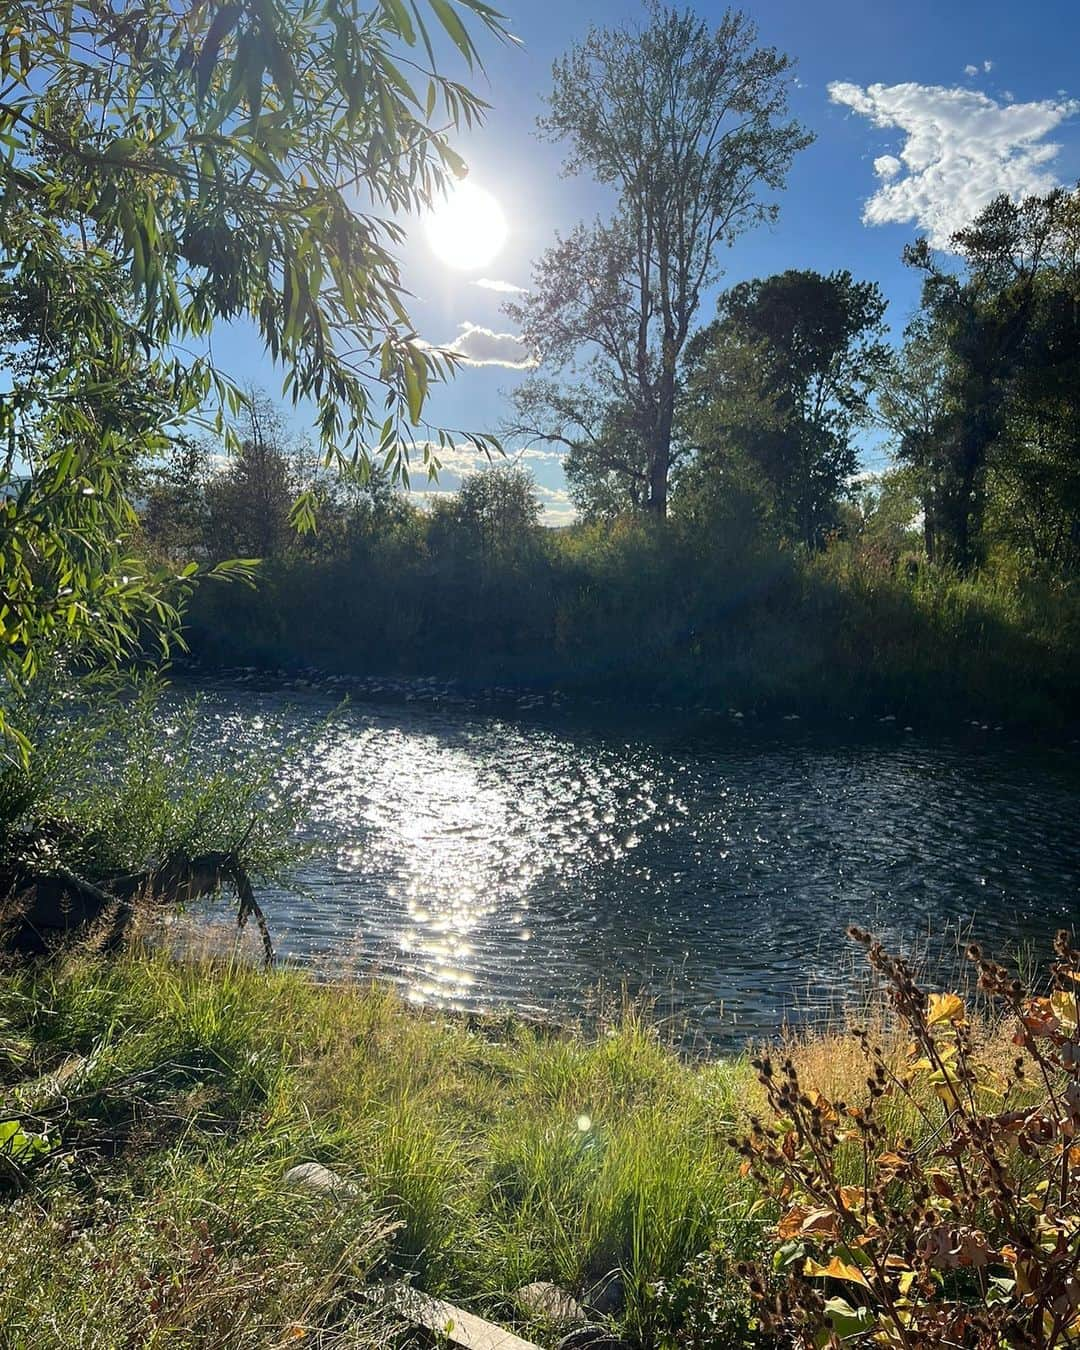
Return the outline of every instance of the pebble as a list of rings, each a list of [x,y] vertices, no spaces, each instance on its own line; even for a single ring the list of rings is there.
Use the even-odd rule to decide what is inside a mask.
[[[536,1281],[518,1289],[513,1297],[523,1310],[536,1318],[560,1324],[583,1323],[586,1319],[583,1309],[569,1293],[549,1281]]]
[[[338,1194],[344,1196],[351,1196],[357,1193],[356,1188],[337,1173],[317,1162],[305,1162],[296,1165],[287,1170],[283,1178],[283,1184],[288,1187],[322,1193]]]

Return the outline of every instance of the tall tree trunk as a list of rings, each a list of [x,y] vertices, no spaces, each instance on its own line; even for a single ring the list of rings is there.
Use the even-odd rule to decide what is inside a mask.
[[[672,433],[674,418],[675,390],[674,370],[663,372],[658,402],[658,408],[649,461],[649,486],[648,509],[655,518],[662,520],[667,516]]]

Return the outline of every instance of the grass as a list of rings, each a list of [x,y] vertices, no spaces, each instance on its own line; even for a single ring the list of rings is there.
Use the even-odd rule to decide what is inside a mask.
[[[791,713],[827,722],[893,714],[923,727],[975,719],[1048,734],[1076,728],[1080,595],[1075,580],[1039,580],[1003,563],[970,576],[858,540],[842,541],[809,558],[760,540],[741,548],[721,537],[702,539],[673,528],[662,534],[625,522],[609,530],[585,526],[566,532],[544,532],[541,547],[523,558],[454,566],[415,543],[399,554],[377,537],[355,556],[279,559],[267,567],[258,589],[201,588],[188,615],[191,650],[210,666],[316,667],[351,675],[445,676],[471,682],[550,687],[588,696],[741,710],[767,717]]]
[[[139,952],[106,962],[89,955],[12,971],[0,983],[0,1075],[9,1118],[17,1105],[27,1134],[45,1129],[53,1147],[7,1164],[0,1201],[0,1343],[5,1347],[379,1345],[395,1334],[358,1297],[363,1282],[395,1274],[552,1344],[552,1330],[527,1322],[512,1292],[534,1279],[551,1279],[578,1295],[616,1271],[625,1287],[622,1332],[642,1346],[681,1343],[665,1291],[677,1285],[692,1259],[714,1248],[719,1266],[756,1250],[764,1221],[726,1143],[757,1090],[746,1060],[688,1063],[663,1044],[649,1020],[628,1010],[590,1035],[407,1010],[383,985],[331,987],[289,970],[264,974],[242,964]],[[357,1187],[352,1197],[314,1196],[282,1188],[285,1169],[306,1159],[329,1165]],[[746,1302],[732,1288],[714,1345],[742,1345]]]

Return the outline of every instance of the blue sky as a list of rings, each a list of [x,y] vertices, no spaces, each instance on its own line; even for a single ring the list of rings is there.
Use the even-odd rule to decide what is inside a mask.
[[[744,235],[722,258],[725,284],[794,267],[849,268],[856,277],[877,280],[889,301],[889,322],[898,334],[917,301],[917,280],[899,261],[904,244],[924,232],[941,241],[997,190],[1017,195],[1080,179],[1080,85],[1075,62],[1080,43],[1080,0],[829,0],[751,0],[741,6],[758,24],[762,43],[778,47],[797,60],[791,110],[818,138],[794,163],[777,224]],[[473,83],[492,106],[486,125],[460,142],[474,181],[500,200],[509,225],[501,255],[474,273],[452,271],[434,257],[423,229],[416,227],[403,259],[417,326],[429,341],[486,356],[520,357],[511,340],[462,335],[464,325],[506,335],[512,326],[499,309],[504,296],[474,284],[483,277],[526,287],[533,259],[562,231],[604,209],[604,195],[586,180],[560,178],[561,152],[533,135],[553,60],[594,24],[603,26],[643,14],[638,0],[503,0],[521,47],[484,43],[486,73]],[[506,412],[505,392],[522,376],[511,368],[487,364],[463,367],[453,385],[434,393],[429,412],[435,424],[494,431]],[[276,393],[280,382],[247,334],[235,328],[215,342],[217,359],[233,374]],[[530,459],[552,524],[569,518],[559,462],[549,453]],[[465,452],[443,474],[441,489],[452,489],[472,464]],[[703,2],[694,7],[706,18],[720,18],[724,5]],[[702,323],[713,317],[713,296],[702,305]]]

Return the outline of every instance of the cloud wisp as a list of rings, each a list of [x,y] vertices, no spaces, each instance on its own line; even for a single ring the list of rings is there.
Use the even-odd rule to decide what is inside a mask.
[[[477,287],[503,294],[525,294],[527,289],[505,280],[488,278],[479,278],[471,283]]]
[[[886,153],[873,160],[879,186],[864,204],[864,224],[915,223],[936,248],[948,249],[952,234],[967,225],[995,196],[1004,193],[1015,199],[1048,192],[1060,183],[1052,168],[1061,146],[1044,138],[1080,110],[1080,102],[1068,98],[1025,103],[1000,103],[978,90],[911,83],[861,86],[836,80],[827,87],[831,101],[866,117],[875,127],[901,130],[906,138],[898,156]]]
[[[461,364],[475,367],[492,366],[515,370],[533,370],[538,363],[521,338],[513,334],[499,332],[467,321],[460,324],[457,336],[449,343],[438,349],[457,355]]]

